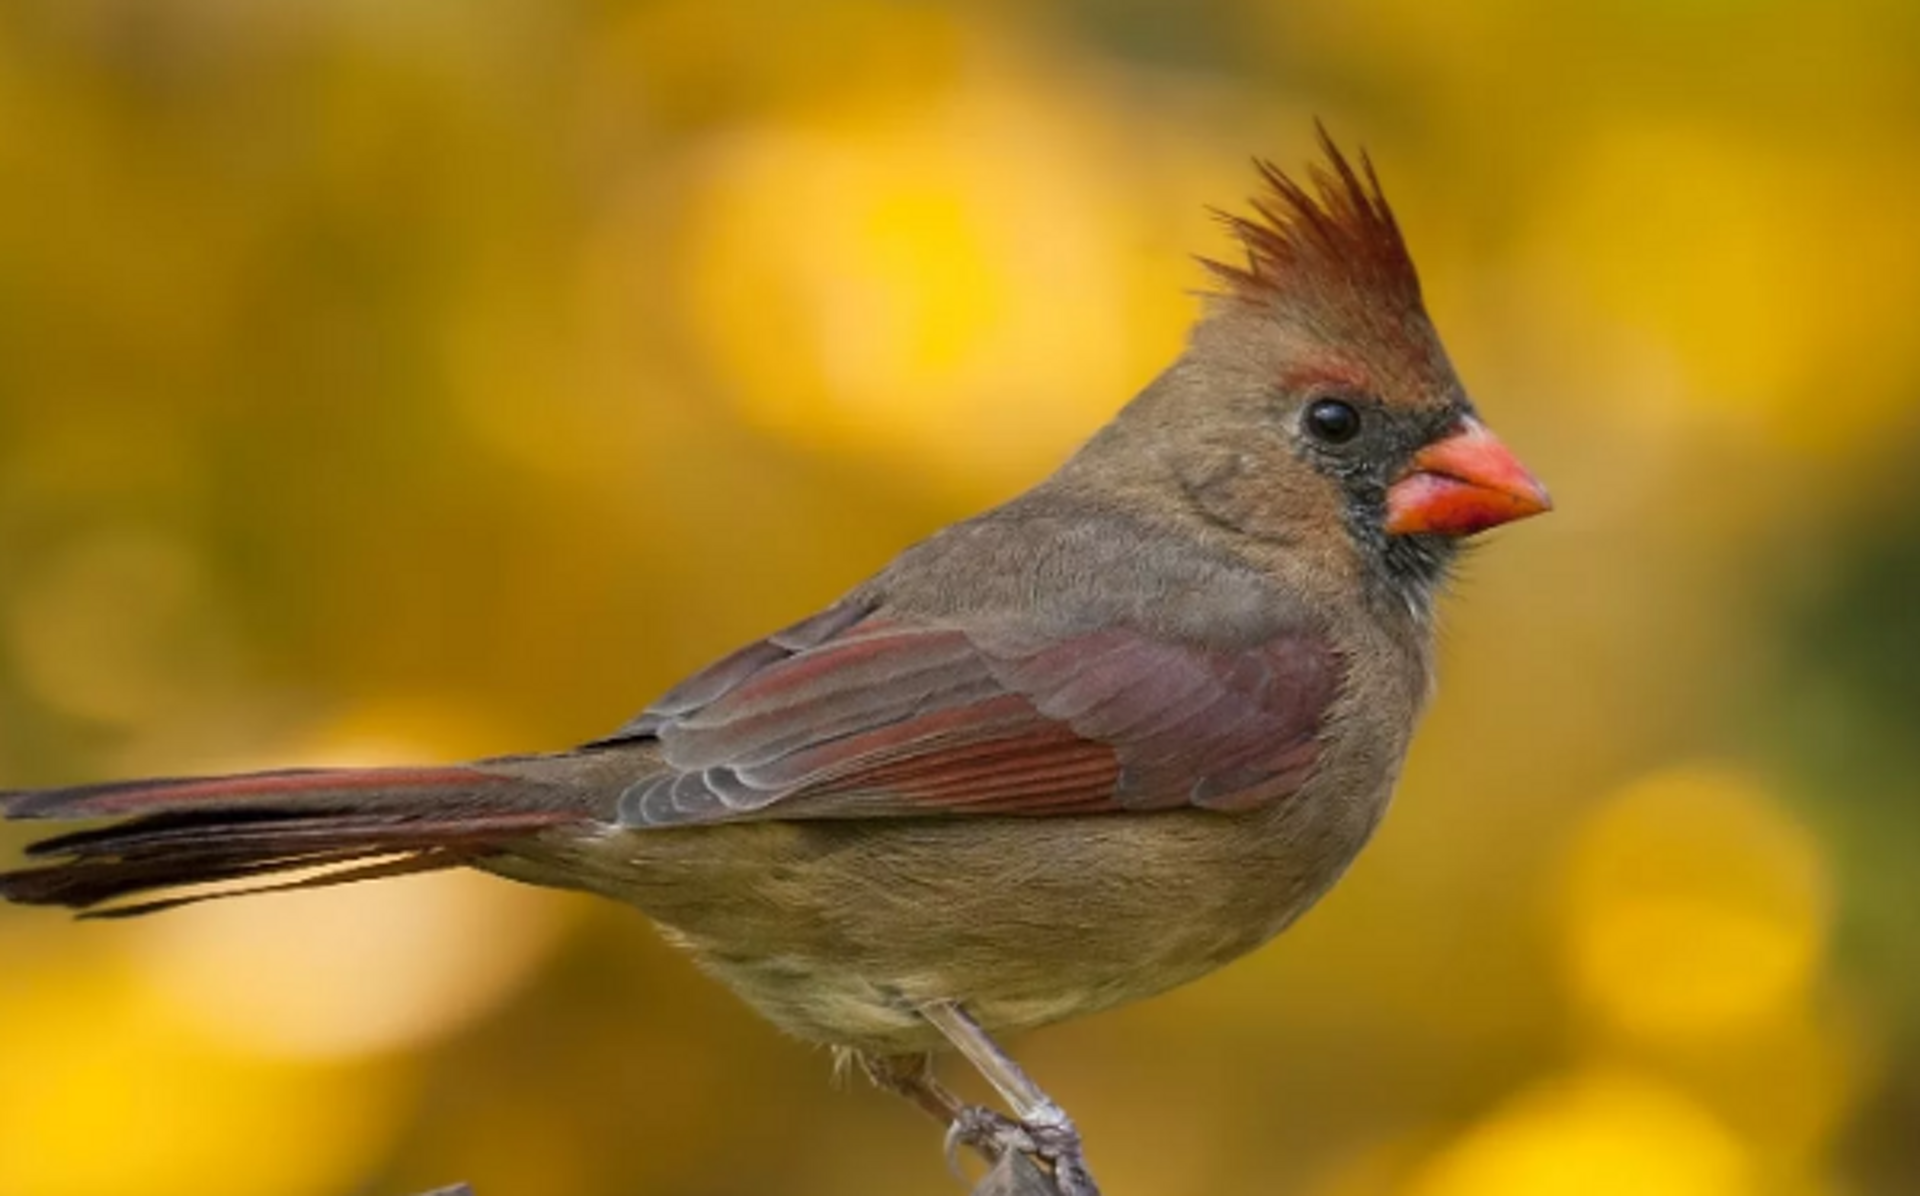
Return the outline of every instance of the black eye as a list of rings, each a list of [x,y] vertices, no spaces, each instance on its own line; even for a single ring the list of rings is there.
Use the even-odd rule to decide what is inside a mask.
[[[1360,432],[1361,420],[1359,412],[1348,402],[1337,399],[1319,399],[1309,405],[1304,416],[1305,429],[1315,438],[1327,444],[1342,444],[1351,440]]]

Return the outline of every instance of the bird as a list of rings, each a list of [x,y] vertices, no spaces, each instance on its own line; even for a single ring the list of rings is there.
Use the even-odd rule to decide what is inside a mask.
[[[1262,160],[1250,212],[1216,212],[1238,244],[1233,261],[1199,259],[1211,280],[1183,352],[1056,470],[1029,490],[918,542],[826,608],[696,671],[614,732],[574,748],[419,767],[287,769],[234,776],[148,779],[0,793],[4,817],[90,822],[31,845],[28,864],[0,874],[0,897],[107,917],[145,914],[213,897],[467,867],[536,885],[583,891],[635,906],[703,968],[785,1032],[834,1051],[947,1124],[953,1142],[1041,1160],[1063,1196],[1095,1196],[1078,1129],[1001,1045],[1005,1036],[1150,996],[1198,978],[1274,938],[1336,883],[1381,821],[1433,681],[1436,602],[1470,536],[1551,509],[1548,492],[1480,418],[1433,328],[1407,244],[1367,154],[1351,160],[1320,126],[1318,155],[1297,178]],[[963,1103],[937,1079],[936,1059],[957,1049],[1009,1104],[1011,1115]]]

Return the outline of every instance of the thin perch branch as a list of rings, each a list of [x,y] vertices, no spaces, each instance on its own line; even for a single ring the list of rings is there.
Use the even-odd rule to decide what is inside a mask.
[[[1007,1152],[991,1169],[970,1196],[1058,1196],[1058,1189],[1039,1167],[1025,1153]]]

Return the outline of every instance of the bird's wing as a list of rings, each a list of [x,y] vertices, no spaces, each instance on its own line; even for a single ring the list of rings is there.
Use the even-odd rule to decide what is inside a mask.
[[[1249,648],[1211,651],[1119,627],[1052,636],[1001,621],[969,625],[896,620],[844,605],[749,647],[690,678],[605,744],[654,739],[668,770],[634,782],[619,802],[622,824],[648,826],[744,820],[964,814],[1051,815],[1175,808],[1246,809],[1283,799],[1303,785],[1316,760],[1324,717],[1341,684],[1341,660],[1323,637],[1304,630],[1282,631]]]

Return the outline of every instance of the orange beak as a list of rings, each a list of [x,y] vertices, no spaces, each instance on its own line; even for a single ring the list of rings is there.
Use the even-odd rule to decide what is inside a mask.
[[[1467,416],[1456,431],[1418,451],[1409,468],[1387,491],[1386,530],[1393,535],[1418,533],[1463,536],[1550,510],[1552,503],[1545,489],[1480,421]]]

